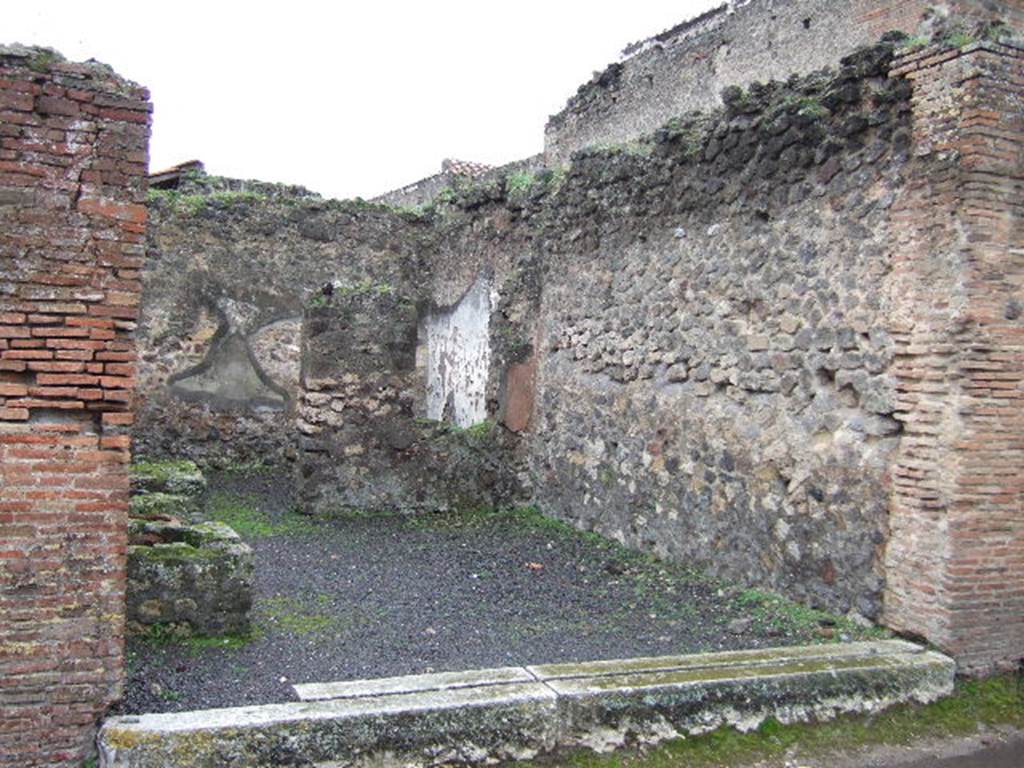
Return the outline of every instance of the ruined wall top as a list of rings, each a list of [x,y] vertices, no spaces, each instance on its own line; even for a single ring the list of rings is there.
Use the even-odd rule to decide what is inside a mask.
[[[562,111],[550,118],[545,130],[545,159],[549,165],[566,162],[573,152],[588,146],[628,142],[650,132],[671,119],[694,110],[706,110],[721,106],[720,91],[729,86],[741,86],[808,73],[831,65],[858,47],[872,43],[890,29],[912,34],[927,19],[941,20],[952,15],[970,19],[1000,19],[1015,27],[1024,28],[1024,7],[1017,0],[965,0],[937,3],[915,0],[733,0],[650,38],[626,47],[621,60],[607,67],[578,89]]]

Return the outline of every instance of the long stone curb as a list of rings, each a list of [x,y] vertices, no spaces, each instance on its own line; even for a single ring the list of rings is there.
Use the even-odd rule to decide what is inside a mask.
[[[556,749],[583,746],[599,750],[705,732],[726,725],[749,731],[769,717],[788,722],[829,719],[843,713],[874,711],[905,701],[930,702],[952,692],[955,667],[953,660],[901,640],[521,667],[294,686],[300,702],[177,713],[108,718],[99,733],[100,765],[109,768],[220,768],[224,766],[358,766],[469,764],[530,758]]]

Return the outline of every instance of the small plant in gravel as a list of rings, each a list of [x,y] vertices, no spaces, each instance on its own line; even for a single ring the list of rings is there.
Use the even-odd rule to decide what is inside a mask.
[[[236,650],[258,639],[259,635],[256,631],[246,635],[233,635],[215,636],[193,635],[186,626],[162,624],[155,624],[147,627],[141,634],[137,635],[145,644],[158,647],[172,645],[187,646],[194,654],[209,649]]]
[[[250,634],[244,635],[210,636],[196,636],[188,639],[185,644],[196,654],[206,650],[221,650],[232,651],[237,650],[253,642],[261,636],[259,629],[254,629]]]
[[[437,430],[435,434],[439,437],[448,437],[466,441],[471,445],[482,443],[494,436],[497,428],[497,423],[491,420],[485,420],[466,427],[461,427],[451,422],[441,422],[430,420],[418,419],[417,423],[425,427]]]

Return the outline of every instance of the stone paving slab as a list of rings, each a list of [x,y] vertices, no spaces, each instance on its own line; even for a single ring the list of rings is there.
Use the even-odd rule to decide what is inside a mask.
[[[299,686],[308,696],[338,693],[340,697],[273,705],[109,718],[100,732],[101,767],[116,768],[211,768],[224,765],[247,766],[371,763],[413,765],[471,764],[528,758],[560,748],[584,746],[603,751],[630,742],[650,743],[730,725],[745,731],[771,716],[783,722],[829,719],[841,713],[873,711],[904,701],[929,702],[952,692],[955,663],[945,656],[899,641],[734,652],[497,669]]]
[[[506,667],[500,668],[403,676],[366,680],[344,681],[326,683],[298,684],[293,687],[299,699],[305,701],[370,696],[421,691],[435,691],[459,688],[493,685],[501,683],[532,682],[537,679],[522,667]]]

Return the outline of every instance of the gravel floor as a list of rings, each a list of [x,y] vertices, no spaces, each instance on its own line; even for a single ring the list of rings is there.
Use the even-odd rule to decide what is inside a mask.
[[[128,644],[129,679],[120,712],[175,711],[295,700],[291,684],[499,666],[780,645],[861,636],[864,631],[776,601],[766,601],[687,571],[631,553],[612,543],[523,513],[355,517],[319,522],[295,514],[288,477],[268,471],[211,475],[209,497],[215,516],[238,521],[256,555],[255,633],[247,642],[178,641],[131,638]]]

